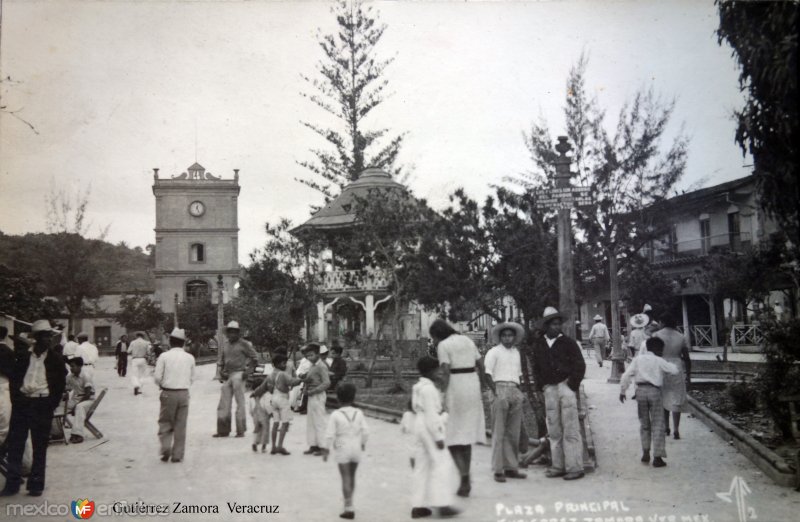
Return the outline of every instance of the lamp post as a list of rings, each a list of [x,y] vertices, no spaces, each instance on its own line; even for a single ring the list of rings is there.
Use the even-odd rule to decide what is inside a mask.
[[[224,289],[223,276],[218,274],[217,281],[217,326],[218,324],[217,333],[217,352],[218,357],[217,372],[215,379],[219,379],[221,375],[221,369],[220,365],[222,360],[224,333],[224,326],[223,291]]]
[[[174,295],[174,305],[173,316],[174,328],[178,328],[178,295],[176,292]]]
[[[575,339],[575,326],[576,314],[575,307],[572,250],[572,235],[571,206],[562,206],[558,211],[558,252],[559,274],[559,310],[566,318],[563,324],[566,335]],[[570,179],[572,175],[570,167],[571,158],[566,155],[572,148],[565,136],[559,136],[555,150],[559,153],[554,162],[556,171],[555,180],[555,188],[560,189],[570,188]]]

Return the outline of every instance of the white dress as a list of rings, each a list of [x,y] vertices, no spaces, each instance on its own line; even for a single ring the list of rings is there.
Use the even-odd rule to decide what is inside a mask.
[[[486,443],[485,419],[480,382],[478,375],[475,371],[468,373],[452,373],[452,369],[474,368],[481,356],[473,341],[466,336],[454,334],[438,344],[437,351],[440,364],[448,364],[451,371],[448,387],[445,394],[445,403],[449,418],[445,440],[448,446],[457,445],[470,445],[476,443]]]

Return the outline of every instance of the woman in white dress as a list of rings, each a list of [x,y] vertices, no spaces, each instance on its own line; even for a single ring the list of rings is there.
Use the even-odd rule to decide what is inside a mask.
[[[428,331],[436,347],[441,370],[442,381],[445,392],[445,407],[449,416],[446,432],[446,443],[462,478],[457,494],[464,497],[469,496],[471,488],[470,481],[471,452],[472,444],[486,442],[486,432],[480,379],[483,375],[483,363],[479,351],[470,338],[459,334],[444,320],[435,320]]]

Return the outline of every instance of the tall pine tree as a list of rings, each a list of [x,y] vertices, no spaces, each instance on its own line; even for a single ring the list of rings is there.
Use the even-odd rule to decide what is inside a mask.
[[[379,21],[378,14],[359,0],[339,0],[331,10],[337,21],[338,31],[334,34],[318,34],[318,41],[325,57],[317,63],[318,78],[303,77],[313,88],[313,92],[302,94],[337,120],[330,126],[303,120],[303,125],[315,132],[327,142],[327,147],[311,149],[314,159],[297,162],[313,174],[298,181],[321,192],[328,198],[334,197],[343,186],[357,179],[366,167],[379,167],[396,176],[402,171],[395,164],[405,133],[391,136],[387,128],[368,129],[365,121],[375,108],[385,100],[388,82],[384,76],[384,70],[394,59],[379,60],[376,56],[376,48],[387,26]]]

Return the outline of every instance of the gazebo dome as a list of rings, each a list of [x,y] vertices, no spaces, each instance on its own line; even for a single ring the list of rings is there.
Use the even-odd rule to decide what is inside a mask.
[[[393,180],[390,174],[379,168],[372,167],[364,170],[356,181],[351,182],[342,189],[341,193],[329,202],[304,223],[290,231],[293,235],[311,229],[326,229],[347,228],[355,222],[355,203],[357,197],[366,198],[370,191],[375,189],[406,190],[403,185]]]

